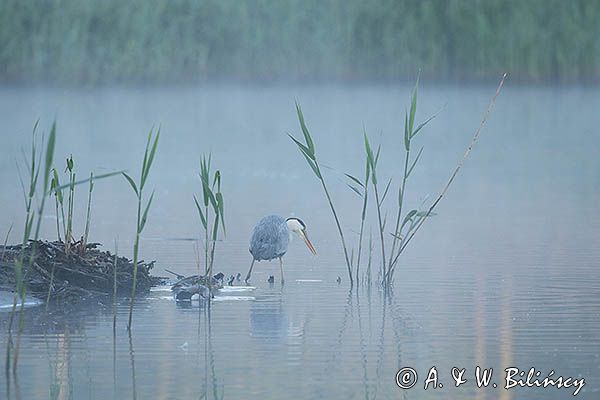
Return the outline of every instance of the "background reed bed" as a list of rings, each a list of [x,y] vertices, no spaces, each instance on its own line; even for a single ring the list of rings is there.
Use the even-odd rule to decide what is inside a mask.
[[[4,44],[0,57],[0,82],[53,82],[90,85],[103,83],[202,82],[215,80],[254,81],[373,81],[410,80],[420,69],[427,80],[492,81],[504,70],[510,70],[514,81],[543,82],[584,82],[600,80],[599,2],[584,0],[490,0],[486,1],[444,0],[334,0],[325,2],[316,0],[294,0],[282,2],[223,0],[182,0],[132,1],[106,0],[99,3],[93,0],[63,1],[3,0],[0,4],[0,43]]]

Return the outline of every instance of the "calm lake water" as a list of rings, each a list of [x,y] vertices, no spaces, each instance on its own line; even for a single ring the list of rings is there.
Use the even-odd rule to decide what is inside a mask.
[[[93,89],[0,88],[0,183],[0,237],[14,224],[9,242],[18,242],[23,224],[23,204],[14,161],[29,144],[35,119],[46,133],[55,116],[58,124],[57,162],[62,170],[65,157],[72,153],[79,176],[125,169],[137,174],[149,128],[160,125],[163,134],[148,185],[157,191],[142,243],[142,258],[157,260],[155,274],[166,275],[164,267],[186,275],[197,272],[200,227],[191,195],[200,192],[199,157],[212,151],[213,165],[222,171],[226,208],[227,236],[217,244],[216,269],[228,275],[246,272],[249,266],[248,239],[254,223],[269,213],[303,218],[319,254],[312,256],[299,239],[292,242],[285,258],[286,284],[281,288],[277,262],[256,264],[250,288],[227,289],[208,307],[197,302],[187,306],[174,303],[167,287],[154,290],[136,302],[132,336],[126,334],[127,298],[118,299],[116,339],[113,335],[111,298],[82,303],[27,307],[17,378],[0,376],[0,397],[14,399],[54,398],[63,399],[177,399],[200,398],[259,399],[299,398],[354,399],[474,399],[570,399],[575,389],[537,388],[503,389],[506,367],[540,371],[540,376],[585,378],[585,385],[576,398],[597,399],[600,395],[600,219],[597,206],[600,199],[600,88],[525,88],[507,83],[481,139],[431,221],[425,225],[402,258],[392,293],[383,293],[377,285],[350,289],[335,226],[318,183],[285,133],[299,134],[293,99],[300,101],[325,169],[350,242],[358,238],[360,200],[346,187],[342,172],[363,174],[362,131],[364,126],[374,142],[383,142],[380,180],[395,176],[387,203],[391,215],[403,159],[402,146],[403,113],[408,101],[410,86],[329,86],[117,88]],[[411,206],[439,191],[463,153],[495,88],[493,84],[478,86],[423,86],[420,91],[418,121],[441,109],[441,113],[416,140],[426,148],[407,190]],[[94,193],[91,237],[112,251],[117,240],[121,254],[131,255],[136,203],[126,181],[117,178],[98,182]],[[414,367],[420,380],[411,390],[399,389],[394,380],[401,367]],[[477,389],[474,375],[476,366],[494,369],[490,387]],[[76,234],[83,230],[86,193],[82,188],[76,197]],[[437,367],[442,388],[424,390],[424,382],[431,367]],[[0,308],[0,347],[4,361],[8,312]],[[47,208],[43,237],[55,238],[53,207]],[[465,368],[468,382],[455,389],[451,367]],[[376,272],[380,254],[373,218],[373,267]],[[7,305],[11,293],[0,293],[0,305]],[[277,277],[274,286],[266,282],[269,275]]]

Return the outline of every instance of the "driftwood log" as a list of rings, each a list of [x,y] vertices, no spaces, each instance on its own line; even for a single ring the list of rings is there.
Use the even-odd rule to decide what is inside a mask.
[[[82,297],[97,294],[112,293],[113,288],[115,257],[111,252],[98,250],[101,244],[97,243],[90,243],[84,246],[78,242],[71,246],[67,253],[63,242],[30,241],[23,250],[22,245],[0,246],[0,289],[11,291],[15,289],[15,266],[19,259],[23,257],[23,270],[28,293],[45,299],[50,288],[51,298]],[[117,292],[126,293],[131,290],[133,275],[133,261],[123,257],[117,257]],[[137,283],[138,293],[144,293],[153,286],[163,283],[166,278],[156,277],[149,274],[154,265],[154,261],[149,262],[139,261],[138,266]]]

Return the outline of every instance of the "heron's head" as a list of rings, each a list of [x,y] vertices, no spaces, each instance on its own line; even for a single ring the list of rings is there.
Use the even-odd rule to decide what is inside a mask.
[[[316,250],[310,241],[307,234],[306,227],[303,221],[298,218],[292,217],[285,220],[289,230],[302,238],[309,249],[313,254],[316,254]]]

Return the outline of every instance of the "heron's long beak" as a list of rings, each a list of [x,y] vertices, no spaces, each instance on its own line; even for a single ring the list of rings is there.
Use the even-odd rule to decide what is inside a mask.
[[[303,239],[305,243],[311,252],[316,255],[316,251],[314,247],[310,241],[307,235],[306,231],[300,231],[301,236]]]

